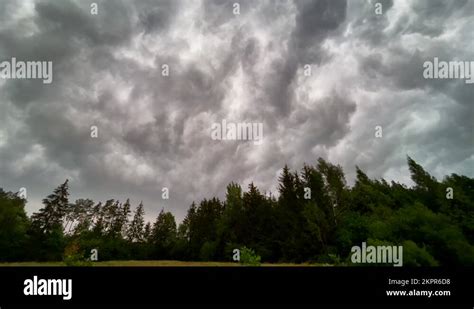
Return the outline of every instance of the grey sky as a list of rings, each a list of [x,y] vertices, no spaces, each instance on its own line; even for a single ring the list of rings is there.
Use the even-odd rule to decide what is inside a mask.
[[[90,15],[90,1],[0,0],[0,60],[53,61],[54,82],[47,86],[39,80],[0,80],[0,187],[13,191],[25,186],[28,191],[28,213],[38,210],[41,200],[66,178],[70,179],[72,199],[88,197],[98,200],[130,198],[135,207],[143,199],[149,221],[162,209],[171,210],[181,221],[192,201],[214,196],[223,197],[228,182],[235,181],[246,187],[252,180],[263,191],[275,191],[279,172],[286,163],[293,169],[300,169],[304,163],[314,164],[319,156],[342,166],[350,184],[357,164],[370,176],[410,184],[405,155],[410,155],[437,178],[454,172],[474,177],[473,85],[460,80],[429,80],[423,78],[423,63],[436,57],[445,60],[474,61],[474,1],[381,1],[383,14],[375,15],[375,1],[227,1],[223,0],[195,1],[98,1],[98,15]],[[248,141],[216,141],[211,139],[211,124],[223,120],[235,122],[263,122],[264,140],[261,146]],[[161,187],[169,187],[170,200],[161,200]],[[99,138],[90,138],[90,128],[93,124],[99,128]],[[383,129],[383,138],[375,138],[375,128],[379,124]],[[169,64],[170,76],[162,76],[162,64]],[[312,76],[304,76],[305,64],[311,65]],[[240,3],[240,15],[233,15],[234,3]]]

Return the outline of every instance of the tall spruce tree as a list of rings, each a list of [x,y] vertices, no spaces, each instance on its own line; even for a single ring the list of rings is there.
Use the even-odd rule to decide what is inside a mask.
[[[177,234],[177,228],[174,216],[170,212],[166,212],[162,209],[159,214],[153,226],[151,238],[155,258],[165,259],[171,257],[171,251],[175,243]]]
[[[38,260],[61,260],[65,244],[63,223],[69,204],[68,180],[67,180],[54,190],[53,193],[43,200],[44,207],[32,215],[32,226],[29,232],[31,242],[29,246],[31,250],[31,258]]]
[[[144,220],[144,207],[142,202],[141,201],[139,205],[136,209],[132,220],[127,231],[127,239],[132,242],[141,242],[145,240],[144,229],[145,225]]]
[[[54,230],[58,230],[63,232],[63,221],[67,211],[69,204],[69,199],[68,201],[69,193],[68,180],[67,180],[54,190],[53,193],[43,200],[44,207],[37,212],[32,215],[32,220],[34,227],[44,233],[49,233]]]
[[[150,222],[147,222],[144,228],[143,235],[144,240],[147,242],[151,242],[152,229],[151,226]]]

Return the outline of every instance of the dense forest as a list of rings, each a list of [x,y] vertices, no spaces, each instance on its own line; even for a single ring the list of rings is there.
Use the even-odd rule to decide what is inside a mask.
[[[305,165],[300,172],[292,171],[285,167],[279,179],[279,198],[264,195],[252,182],[245,191],[235,183],[228,184],[224,202],[216,198],[202,200],[199,204],[192,203],[184,220],[178,226],[173,214],[162,210],[153,224],[144,220],[144,207],[141,203],[132,211],[129,200],[122,202],[112,199],[102,202],[95,202],[90,199],[69,200],[69,185],[67,180],[43,200],[43,207],[29,218],[24,209],[26,201],[17,194],[0,190],[0,261],[57,261],[72,257],[79,260],[88,260],[92,249],[98,249],[100,260],[145,259],[172,259],[176,260],[231,261],[233,249],[246,247],[258,254],[263,262],[312,262],[349,265],[351,247],[365,242],[375,245],[403,245],[405,266],[437,266],[474,265],[474,179],[454,174],[439,182],[408,156],[408,165],[415,186],[411,187],[398,183],[371,179],[356,166],[357,176],[352,188],[347,185],[342,168],[319,158],[315,166]]]

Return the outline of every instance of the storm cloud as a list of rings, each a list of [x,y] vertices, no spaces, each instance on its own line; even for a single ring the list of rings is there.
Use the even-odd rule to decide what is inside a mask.
[[[423,78],[423,63],[437,57],[444,60],[474,61],[474,1],[381,1],[382,14],[376,14],[376,1],[263,0],[259,1],[163,1],[97,1],[98,15],[91,14],[91,2],[66,0],[1,0],[0,5],[0,62],[15,58],[26,61],[53,61],[54,82],[47,86],[39,80],[0,79],[0,187],[13,192],[24,186],[28,191],[27,210],[31,213],[41,206],[40,200],[68,177],[73,198],[89,197],[98,200],[130,198],[134,205],[144,201],[149,221],[164,207],[182,220],[191,202],[207,197],[223,197],[227,183],[234,181],[246,187],[252,181],[263,191],[275,193],[278,174],[285,164],[299,170],[305,163],[314,164],[319,156],[342,166],[350,183],[354,179],[356,164],[370,176],[410,184],[406,155],[411,156],[437,178],[452,173],[474,176],[473,110],[474,86],[461,80],[431,80]],[[263,122],[263,142],[260,146],[248,141],[217,141],[211,139],[211,125],[224,119],[231,122]],[[161,199],[162,187],[170,188],[170,200]],[[374,136],[377,125],[384,129],[381,139]],[[91,125],[98,128],[98,138],[91,138]],[[168,76],[162,74],[164,66],[170,69]]]

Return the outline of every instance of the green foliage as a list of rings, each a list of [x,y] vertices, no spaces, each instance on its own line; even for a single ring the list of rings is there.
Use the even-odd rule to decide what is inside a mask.
[[[341,260],[340,256],[334,253],[330,253],[326,254],[323,254],[319,255],[315,258],[314,262],[321,264],[328,264],[337,266],[339,265],[343,265],[343,263]]]
[[[84,251],[81,250],[79,245],[77,242],[73,241],[67,246],[66,246],[64,254],[63,261],[67,266],[91,266],[92,262],[88,260],[84,257]]]
[[[10,192],[5,192],[0,188],[0,261],[6,261],[25,260],[27,253],[24,246],[27,246],[28,237],[26,233],[29,225],[29,222],[26,213],[24,209],[25,205],[25,200],[22,199],[15,194]]]
[[[187,222],[187,232],[186,232],[189,244],[189,259],[199,259],[201,254],[201,247],[207,242],[213,242],[218,240],[218,226],[223,210],[223,206],[219,199],[214,198],[210,200],[202,200],[198,208],[193,204],[189,211],[185,219]]]
[[[43,199],[44,207],[32,215],[30,228],[28,232],[30,241],[28,247],[30,250],[30,258],[36,260],[57,261],[61,259],[65,244],[64,231],[64,221],[69,210],[69,193],[68,180],[55,189],[47,198]]]
[[[32,214],[32,223],[35,229],[41,232],[45,233],[49,233],[53,231],[63,231],[63,221],[69,206],[68,198],[69,194],[68,189],[68,179],[63,184],[56,188],[53,193],[43,200],[44,207],[39,210],[39,212]]]
[[[0,261],[33,260],[63,261],[70,265],[83,265],[91,249],[99,249],[100,260],[137,259],[229,260],[235,248],[241,248],[241,262],[247,265],[259,265],[261,260],[268,262],[317,262],[338,265],[350,264],[347,259],[352,246],[362,243],[404,245],[404,265],[413,266],[474,266],[474,178],[452,174],[439,181],[408,156],[408,165],[414,186],[410,188],[403,184],[370,178],[357,166],[355,185],[349,188],[341,167],[319,158],[315,166],[305,165],[300,173],[285,166],[279,178],[278,197],[265,195],[252,182],[245,191],[235,182],[228,185],[224,202],[216,198],[205,199],[198,203],[193,202],[184,219],[178,226],[173,215],[162,210],[153,224],[145,221],[145,208],[141,203],[135,208],[133,217],[130,222],[131,206],[129,199],[124,203],[113,199],[96,203],[89,199],[79,199],[69,204],[69,185],[67,180],[43,200],[43,207],[29,219],[24,211],[25,200],[10,192],[0,191]],[[445,196],[448,188],[454,191],[452,199]],[[306,196],[307,188],[311,194]]]
[[[167,259],[171,258],[170,253],[175,246],[177,230],[175,219],[173,215],[169,212],[165,212],[162,210],[158,216],[153,226],[152,233],[150,237],[150,242],[152,246],[152,251],[154,258],[159,259]]]
[[[261,262],[261,257],[255,253],[255,251],[251,249],[244,246],[240,250],[240,263],[247,266],[260,266]]]
[[[416,243],[410,240],[408,240],[403,242],[402,247],[403,245],[404,266],[437,266],[440,264],[434,258],[426,249],[425,247],[420,248]]]
[[[129,241],[134,242],[141,242],[145,240],[146,238],[144,234],[145,223],[144,222],[144,208],[143,203],[140,203],[136,210],[132,221],[127,231],[127,237]],[[150,231],[148,230],[147,232],[149,235]]]
[[[201,248],[200,253],[200,260],[205,261],[211,261],[215,258],[214,257],[216,250],[216,242],[211,242],[207,241],[209,242],[205,242]]]

